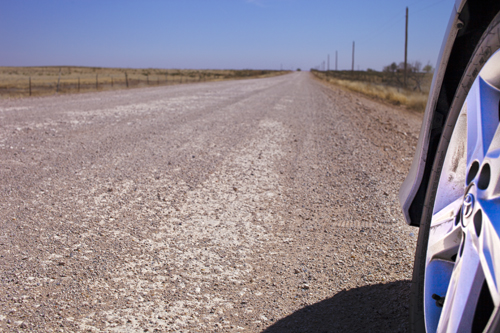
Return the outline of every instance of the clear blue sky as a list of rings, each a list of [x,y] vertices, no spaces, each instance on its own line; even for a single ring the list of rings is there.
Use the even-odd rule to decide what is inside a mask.
[[[398,63],[404,59],[404,39],[405,7],[409,6],[409,61],[431,62],[434,67],[451,11],[455,0],[142,0],[0,0],[0,66],[77,65],[84,66],[154,68],[231,69],[295,69],[299,67],[307,70],[320,64],[330,55],[330,68],[334,67],[335,51],[338,51],[338,69],[350,69],[352,42],[356,42],[356,69],[372,68],[377,70],[394,61]]]

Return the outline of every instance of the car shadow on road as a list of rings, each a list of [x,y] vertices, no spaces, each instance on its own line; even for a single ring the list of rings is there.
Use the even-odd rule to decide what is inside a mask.
[[[333,297],[305,307],[282,319],[266,329],[261,333],[290,332],[316,332],[320,333],[341,332],[408,332],[409,312],[409,297],[411,281],[404,280],[390,283],[365,286],[340,292]]]

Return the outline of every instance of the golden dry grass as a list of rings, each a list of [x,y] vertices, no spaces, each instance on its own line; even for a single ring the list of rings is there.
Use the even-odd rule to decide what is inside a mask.
[[[106,68],[96,67],[82,67],[65,66],[61,67],[0,67],[0,98],[25,97],[30,95],[29,82],[31,77],[31,96],[51,95],[57,93],[73,93],[94,91],[123,89],[127,87],[127,79],[129,88],[190,83],[205,81],[214,81],[272,76],[287,73],[283,71],[257,70],[195,70],[161,69]]]
[[[324,73],[318,72],[313,72],[317,77],[327,82],[329,82],[335,85],[349,89],[349,90],[361,93],[370,97],[383,100],[395,105],[403,105],[410,109],[424,112],[427,103],[428,93],[403,89],[370,82],[343,80],[338,79],[326,76]]]

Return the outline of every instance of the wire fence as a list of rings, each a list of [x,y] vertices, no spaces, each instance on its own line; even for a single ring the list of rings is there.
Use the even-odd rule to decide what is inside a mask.
[[[130,75],[126,72],[121,75],[105,75],[99,74],[67,77],[61,76],[50,78],[40,78],[35,75],[22,78],[18,78],[12,82],[0,82],[0,97],[16,97],[39,96],[55,94],[63,94],[96,91],[117,90],[121,89],[145,87],[173,85],[202,82],[261,77],[278,75],[286,72],[284,71],[258,70],[228,70],[226,71],[180,71],[172,73],[159,74],[155,75]]]
[[[322,73],[325,77],[339,80],[364,82],[381,85],[398,88],[404,88],[404,73],[400,71],[387,72],[369,71],[321,71],[313,70],[313,72]],[[409,90],[413,90],[425,93],[428,93],[432,79],[432,73],[418,72],[408,72],[408,83],[407,85]]]

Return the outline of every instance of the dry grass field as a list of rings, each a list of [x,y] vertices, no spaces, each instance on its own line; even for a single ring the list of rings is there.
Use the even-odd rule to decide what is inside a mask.
[[[64,66],[62,67],[0,67],[0,98],[14,98],[21,97],[73,93],[101,90],[110,90],[161,85],[168,85],[206,81],[215,81],[248,78],[267,77],[288,73],[284,71],[258,70],[190,70],[168,69],[142,69],[118,68],[82,67]]]
[[[408,89],[401,88],[402,82],[402,73],[390,73],[371,71],[366,72],[356,71],[331,71],[327,72],[315,71],[311,71],[315,76],[323,80],[350,90],[362,93],[370,97],[386,101],[395,105],[403,105],[413,110],[424,112],[432,79],[432,74],[420,73],[414,73],[412,78],[408,80]]]

